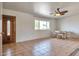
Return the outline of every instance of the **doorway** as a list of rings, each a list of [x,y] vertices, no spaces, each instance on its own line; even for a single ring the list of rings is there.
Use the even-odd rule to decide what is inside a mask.
[[[2,40],[3,44],[10,43],[15,43],[16,41],[16,16],[3,15],[2,16]]]

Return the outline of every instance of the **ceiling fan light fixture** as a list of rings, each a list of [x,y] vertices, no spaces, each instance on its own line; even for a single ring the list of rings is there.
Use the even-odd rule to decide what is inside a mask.
[[[53,16],[61,16],[61,14],[56,14]]]
[[[68,10],[62,10],[62,12],[60,8],[57,8],[57,10],[55,10],[55,13],[50,13],[51,15],[56,16],[61,16],[65,15],[66,12],[67,14]]]
[[[63,16],[61,14],[57,13],[55,14],[50,14],[53,16]]]

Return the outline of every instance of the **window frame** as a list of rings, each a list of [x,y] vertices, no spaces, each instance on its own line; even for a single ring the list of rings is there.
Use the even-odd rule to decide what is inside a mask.
[[[50,30],[50,21],[44,20],[39,20],[35,19],[34,22],[35,26],[34,24],[34,28],[35,30]],[[41,29],[43,28],[40,29],[40,26],[41,22],[46,22],[46,28],[47,29]],[[36,21],[38,21],[38,25],[37,29],[36,28]],[[47,24],[48,22],[49,24],[48,26]],[[42,27],[43,25],[44,25],[43,23]]]

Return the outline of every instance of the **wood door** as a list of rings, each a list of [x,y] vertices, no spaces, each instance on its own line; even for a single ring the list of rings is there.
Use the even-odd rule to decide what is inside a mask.
[[[7,39],[7,17],[8,16],[4,15],[2,17],[2,37],[3,43],[6,43]]]
[[[16,42],[16,17],[14,16],[10,16],[10,38],[11,42]]]
[[[2,38],[3,44],[10,43],[15,43],[16,41],[16,17],[15,16],[11,16],[3,15],[2,18]],[[7,27],[8,17],[11,19],[9,19],[10,23],[10,35],[6,35],[9,33],[7,33],[7,29],[8,25]]]

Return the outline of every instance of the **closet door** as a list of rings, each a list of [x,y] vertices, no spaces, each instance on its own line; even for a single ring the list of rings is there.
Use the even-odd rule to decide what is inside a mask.
[[[3,43],[6,43],[7,41],[7,17],[8,16],[4,15],[2,17],[2,39]]]
[[[14,16],[10,16],[10,41],[15,42],[16,42],[16,17]]]

